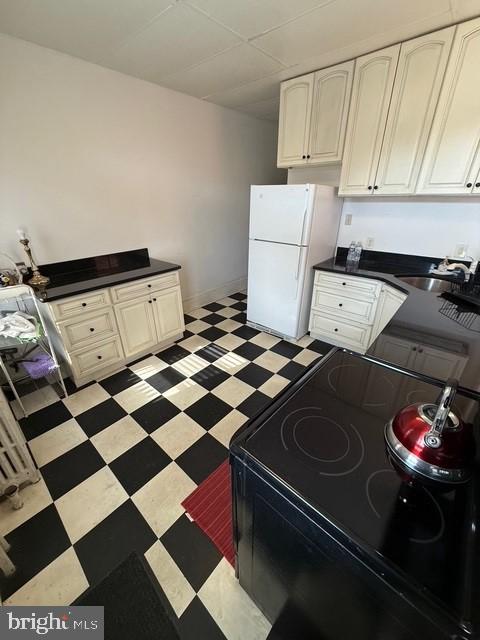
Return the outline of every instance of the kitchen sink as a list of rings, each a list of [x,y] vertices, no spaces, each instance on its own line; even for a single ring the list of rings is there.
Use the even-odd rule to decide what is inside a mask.
[[[411,276],[397,276],[398,279],[410,285],[422,290],[439,293],[449,291],[451,291],[451,282],[433,277]]]

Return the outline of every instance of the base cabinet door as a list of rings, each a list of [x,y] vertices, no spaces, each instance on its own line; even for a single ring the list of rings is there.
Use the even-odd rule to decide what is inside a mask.
[[[126,358],[133,356],[155,346],[158,342],[155,321],[154,304],[150,296],[144,296],[144,297],[115,305],[115,311]]]
[[[153,298],[153,305],[155,317],[155,321],[159,342],[175,336],[184,331],[184,319],[180,287],[176,287],[160,293],[156,293]]]

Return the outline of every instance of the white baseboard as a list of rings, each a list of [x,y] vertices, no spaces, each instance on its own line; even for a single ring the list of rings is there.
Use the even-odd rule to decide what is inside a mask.
[[[230,294],[245,290],[247,286],[247,276],[231,281],[213,289],[208,290],[190,297],[183,300],[183,305],[185,313],[221,299],[230,295]]]

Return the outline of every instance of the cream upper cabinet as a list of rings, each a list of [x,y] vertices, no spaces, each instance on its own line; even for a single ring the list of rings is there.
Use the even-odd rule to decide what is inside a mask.
[[[402,43],[381,151],[378,169],[374,180],[375,194],[382,195],[399,194],[414,194],[427,141],[435,111],[456,27],[450,27],[439,31]]]
[[[396,69],[401,45],[395,45],[357,59],[356,64],[346,137],[343,163],[339,191],[340,195],[367,195],[374,190],[374,181],[377,169]]]
[[[314,83],[314,73],[290,80],[282,83],[280,94],[279,128],[277,166],[286,167],[305,163],[306,159],[309,136]]]
[[[280,97],[279,132],[277,163],[279,167],[288,167],[300,165],[318,165],[342,162],[347,117],[353,79],[354,61],[349,61],[344,63],[284,82],[281,86]]]
[[[462,194],[480,192],[480,90],[479,73],[480,51],[480,18],[457,25],[455,36],[441,94],[426,151],[417,189],[417,193],[430,194]]]
[[[353,78],[354,60],[316,72],[314,78],[314,85],[313,104],[311,117],[309,141],[307,152],[307,164],[339,163],[342,159],[345,137],[345,132]]]

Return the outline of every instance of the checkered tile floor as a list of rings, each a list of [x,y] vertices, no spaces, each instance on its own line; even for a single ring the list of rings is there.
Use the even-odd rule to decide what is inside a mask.
[[[250,418],[328,347],[307,337],[294,344],[245,326],[246,295],[239,293],[189,313],[185,318],[186,336],[174,346],[136,362],[116,374],[74,392],[62,402],[49,386],[24,397],[30,416],[19,421],[44,479],[22,490],[25,506],[13,512],[6,503],[0,503],[0,531],[12,545],[11,557],[19,569],[11,579],[0,578],[1,594],[6,604],[69,604],[90,586],[98,583],[133,551],[144,554],[179,619],[183,638],[263,640],[271,627],[236,582],[233,570],[199,528],[188,519],[179,503],[226,458],[229,439]]]

